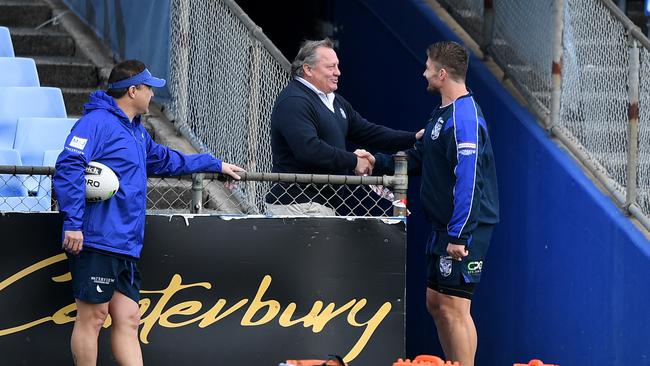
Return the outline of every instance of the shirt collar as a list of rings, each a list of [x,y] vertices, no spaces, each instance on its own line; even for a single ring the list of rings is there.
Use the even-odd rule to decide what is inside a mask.
[[[315,86],[303,78],[298,76],[294,78],[306,86],[313,91],[319,96],[327,98],[330,102],[334,99],[335,95],[332,91],[332,93],[325,93],[316,88]]]

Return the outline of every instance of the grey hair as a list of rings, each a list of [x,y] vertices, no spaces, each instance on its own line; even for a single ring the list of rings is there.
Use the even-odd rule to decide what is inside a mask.
[[[304,77],[304,71],[303,66],[306,65],[313,67],[318,60],[318,55],[316,51],[318,47],[334,48],[334,42],[328,38],[315,41],[311,40],[307,40],[303,42],[294,60],[291,65],[291,73],[292,77]]]

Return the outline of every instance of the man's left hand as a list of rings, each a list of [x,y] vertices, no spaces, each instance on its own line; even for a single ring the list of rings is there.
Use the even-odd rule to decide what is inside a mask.
[[[454,244],[452,243],[448,243],[447,249],[447,253],[454,259],[460,261],[465,257],[469,255],[469,253],[465,246],[465,245]]]
[[[415,134],[416,140],[420,140],[423,136],[425,131],[425,129],[422,129]]]

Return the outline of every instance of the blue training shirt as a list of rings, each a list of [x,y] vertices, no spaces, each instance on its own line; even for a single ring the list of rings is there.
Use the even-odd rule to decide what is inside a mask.
[[[486,122],[480,108],[470,93],[459,98],[449,105],[438,107],[433,111],[428,121],[423,138],[417,142],[414,148],[407,151],[409,168],[409,174],[421,174],[421,200],[427,221],[431,223],[433,230],[446,232],[450,243],[470,245],[471,232],[480,224],[496,224],[499,220],[499,204],[496,172],[493,153]],[[392,158],[388,156],[377,156],[375,174],[392,171]]]
[[[64,214],[63,231],[82,231],[84,236],[84,248],[95,249],[124,256],[139,258],[143,246],[147,187],[147,173],[163,175],[181,175],[202,171],[221,172],[222,161],[208,154],[186,155],[154,142],[141,123],[139,115],[130,121],[114,100],[102,90],[91,93],[89,102],[84,106],[84,115],[73,127],[57,160],[53,183],[60,210]],[[119,179],[119,189],[111,199],[99,202],[85,202],[84,170],[90,161],[97,161],[111,168]]]

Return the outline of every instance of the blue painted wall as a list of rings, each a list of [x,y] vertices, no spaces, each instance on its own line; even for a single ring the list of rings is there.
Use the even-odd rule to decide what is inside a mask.
[[[475,296],[473,310],[479,333],[478,365],[506,365],[537,358],[562,365],[650,365],[650,243],[593,184],[571,158],[548,138],[530,113],[519,105],[478,59],[472,58],[467,83],[474,91],[488,121],[496,157],[500,191],[502,222],[495,231],[482,282]],[[428,114],[439,102],[439,98],[428,94],[423,76],[426,46],[438,40],[459,40],[430,10],[422,0],[335,0],[332,5],[337,34],[342,73],[338,90],[368,119],[402,129],[416,130],[422,127]],[[424,269],[423,246],[428,230],[418,201],[418,179],[413,179],[409,192],[409,205],[412,212],[408,226],[407,343],[408,357],[423,353],[441,354],[433,324],[424,307]]]
[[[156,76],[167,79],[169,74],[170,5],[170,0],[140,0],[136,1],[120,0],[64,0],[65,4],[103,40],[120,60],[137,59],[145,63],[150,71]],[[169,92],[166,86],[155,90],[157,100],[169,98]]]

